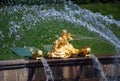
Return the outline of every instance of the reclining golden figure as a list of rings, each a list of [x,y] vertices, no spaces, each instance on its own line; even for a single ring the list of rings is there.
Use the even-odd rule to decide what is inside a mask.
[[[57,41],[56,39],[51,50],[47,53],[47,57],[52,58],[66,58],[74,56],[77,56],[79,54],[79,50],[73,47],[72,44],[69,43],[68,40],[73,40],[73,38],[72,38],[70,33],[66,33],[68,32],[65,30],[63,30],[61,35],[62,36],[58,37]]]

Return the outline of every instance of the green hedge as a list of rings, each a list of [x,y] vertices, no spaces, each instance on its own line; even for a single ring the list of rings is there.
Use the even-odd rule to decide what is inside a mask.
[[[120,0],[72,0],[74,3],[79,4],[80,4],[93,3],[99,2],[104,3],[111,2],[115,2],[120,1]]]
[[[3,4],[39,4],[50,3],[54,3],[59,0],[0,0],[0,3]]]
[[[98,1],[100,0],[95,1],[97,0],[72,0],[73,2],[77,4],[88,3],[93,3]]]
[[[0,0],[0,4],[21,4],[19,3],[24,4],[38,4],[51,3],[62,3],[64,0]],[[100,3],[114,2],[120,1],[120,0],[71,0],[73,2],[77,4],[82,4],[91,3],[102,2]],[[65,0],[67,1],[69,1],[69,0]]]

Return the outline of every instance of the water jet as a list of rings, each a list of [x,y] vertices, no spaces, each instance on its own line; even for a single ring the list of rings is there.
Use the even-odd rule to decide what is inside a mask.
[[[4,20],[8,20],[7,31],[3,31],[6,29],[0,30],[0,41],[2,41],[1,45],[3,49],[5,48],[7,49],[11,47],[24,47],[37,45],[35,46],[39,47],[38,42],[41,42],[41,39],[45,39],[49,40],[42,43],[45,44],[49,42],[47,41],[53,41],[54,40],[50,38],[53,37],[52,35],[49,39],[48,34],[50,33],[42,32],[44,33],[38,32],[46,28],[46,23],[50,24],[52,19],[54,21],[60,20],[59,24],[63,30],[63,22],[67,22],[69,23],[76,24],[80,29],[83,28],[87,29],[87,31],[96,33],[95,34],[91,36],[99,37],[101,39],[99,40],[104,40],[108,42],[118,50],[120,49],[120,42],[119,38],[115,35],[109,27],[111,24],[115,24],[118,28],[120,26],[120,22],[115,20],[111,17],[102,15],[99,13],[94,13],[89,10],[85,9],[83,9],[77,5],[72,3],[70,0],[69,2],[65,2],[63,6],[62,7],[57,9],[58,4],[56,8],[52,6],[48,7],[44,4],[45,5],[24,5],[20,4],[9,6],[5,6],[4,8],[0,8],[0,14],[4,15],[6,16],[0,19],[3,23]],[[72,80],[79,81],[83,80],[81,81],[87,80],[87,81],[91,80],[95,81],[98,80],[102,81],[101,74],[103,74],[102,72],[100,75],[99,69],[97,69],[93,66],[93,62],[91,58],[81,57],[82,58],[75,57],[77,58],[59,59],[46,59],[48,63],[51,68],[55,81],[62,81],[60,80],[68,81]],[[14,76],[10,75],[10,74],[17,75],[13,79],[15,81],[19,80],[20,81],[31,81],[29,80],[38,81],[45,81],[46,79],[45,74],[44,76],[43,66],[40,60],[8,60],[4,61],[0,61],[0,76],[1,74],[0,80],[3,75],[2,81],[6,81],[11,80],[10,78]],[[98,57],[99,61],[103,64],[103,68],[105,69],[106,76],[108,80],[109,81],[119,81],[119,67],[120,69],[119,62],[119,55],[115,56],[102,56]],[[40,33],[33,35],[35,36],[33,38],[29,37],[25,36],[28,35],[31,33],[34,34],[31,30],[33,30]],[[49,32],[55,32],[56,39],[60,33],[56,33],[56,31],[52,31],[52,26],[49,30]],[[40,38],[36,38],[37,40],[34,39],[36,35],[39,35]],[[6,49],[4,54],[9,53]],[[32,44],[32,42],[35,40],[35,43],[36,44]],[[21,75],[25,73],[25,77]],[[20,77],[24,77],[24,80],[20,80],[23,79]],[[115,73],[111,72],[115,70]],[[115,60],[116,58],[115,63],[114,62],[114,58]],[[40,75],[42,78],[38,77]],[[57,24],[51,23],[55,25]],[[78,36],[80,33],[79,31]],[[17,44],[20,43],[20,45]],[[40,25],[43,24],[42,26]],[[26,32],[27,34],[24,33]],[[120,53],[119,51],[118,54]],[[43,77],[42,75],[43,72]]]

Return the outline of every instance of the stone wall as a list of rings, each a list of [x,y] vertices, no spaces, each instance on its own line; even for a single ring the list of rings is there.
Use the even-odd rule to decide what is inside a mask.
[[[0,71],[0,81],[27,81],[28,75],[28,69],[24,68],[23,69],[19,69],[9,70]]]
[[[91,66],[71,66],[67,67],[69,66],[66,66],[62,67],[53,67],[51,68],[53,73],[53,78],[54,76],[55,81],[102,81],[101,77],[100,76],[99,70],[96,69]],[[20,68],[22,69],[17,69],[5,70],[1,70],[0,73],[0,81],[46,81],[46,77],[44,71],[44,69],[42,68]],[[110,68],[114,65],[104,65],[104,68],[108,78],[109,78],[109,80],[112,75],[112,68]],[[116,75],[120,74],[120,68],[120,64],[119,67],[116,68],[119,68],[115,73],[115,75]],[[120,79],[118,79],[119,81],[120,81]],[[110,81],[112,81],[111,79]]]
[[[40,61],[31,61],[21,60],[23,61],[19,60],[13,60],[9,61],[0,61],[0,81],[46,81],[46,78],[43,66],[41,65]],[[78,64],[73,65],[69,64],[69,65],[70,66],[66,65],[61,66],[53,64],[51,67],[52,73],[55,80],[56,81],[103,81],[100,75],[100,74],[99,70],[94,67],[93,66],[92,64],[88,65]],[[115,78],[117,78],[113,76],[119,76],[117,77],[118,79],[116,80],[120,81],[120,64],[103,64],[104,69],[106,74],[107,74],[107,78],[111,81]],[[68,59],[66,62],[69,61]],[[48,62],[49,64],[49,61]]]

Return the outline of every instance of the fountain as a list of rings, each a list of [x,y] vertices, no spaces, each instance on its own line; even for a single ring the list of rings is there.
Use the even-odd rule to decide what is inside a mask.
[[[4,19],[8,19],[7,24],[8,22],[8,27],[7,32],[2,30],[0,30],[0,41],[2,41],[3,42],[2,45],[1,45],[3,49],[7,49],[11,47],[17,47],[19,46],[26,47],[34,44],[29,44],[29,40],[26,41],[23,40],[26,39],[25,34],[25,32],[29,31],[32,29],[33,29],[37,32],[39,31],[36,26],[40,26],[41,23],[44,23],[44,21],[59,20],[64,22],[65,21],[69,22],[70,23],[76,24],[80,27],[86,28],[89,32],[93,32],[101,39],[99,40],[104,40],[109,42],[116,48],[118,48],[115,50],[119,50],[120,48],[120,40],[115,35],[109,28],[113,24],[114,24],[118,27],[120,27],[120,22],[115,20],[110,16],[104,16],[99,13],[93,13],[90,11],[86,9],[83,9],[77,5],[72,3],[70,0],[67,2],[61,1],[65,4],[59,9],[58,5],[56,5],[57,7],[52,7],[56,4],[51,5],[53,6],[48,7],[45,4],[41,5],[30,5],[32,6],[24,5],[22,4],[5,6],[4,8],[0,8],[0,14],[4,15],[8,15],[4,18],[1,18],[0,21],[3,21]],[[48,58],[64,58],[80,56],[78,54],[79,50],[75,48],[68,42],[64,41],[62,43],[64,47],[62,48],[59,46],[56,48],[59,48],[60,47],[61,49],[57,49],[53,48],[47,55]],[[93,60],[98,67],[96,67],[99,71],[100,69],[100,75],[104,81],[108,81],[106,77],[106,75],[100,63],[97,58],[93,55],[91,56]],[[47,75],[47,71],[49,73],[51,74],[52,73],[50,69],[45,65],[44,68],[45,72],[46,72],[47,80],[48,80],[50,76],[51,80],[54,81],[53,77],[50,75],[51,76]],[[64,65],[68,65],[63,63],[67,61],[64,59],[63,59],[59,61],[59,59],[53,59],[50,61],[53,62],[52,60],[53,60],[59,63],[57,64],[62,66],[61,62]],[[114,71],[116,67],[113,64],[113,72],[112,72],[114,77],[110,80],[115,81],[119,80],[114,75]],[[25,65],[25,66],[20,65],[20,67],[35,67],[33,66],[28,64],[35,63],[33,62],[32,62],[28,63],[28,62],[24,64],[27,64],[28,66]],[[73,62],[77,64],[78,63],[74,62],[75,60],[81,62],[77,59],[79,58],[74,59],[70,58],[73,61],[69,61],[69,58],[68,61],[72,64]],[[119,64],[119,60],[117,60],[118,58],[115,59],[115,64],[116,66]],[[42,56],[42,52],[40,50],[38,54],[37,52],[37,56]],[[59,37],[57,41],[55,42],[64,40],[63,39],[62,35],[60,39]],[[44,62],[47,63],[44,60],[44,58],[41,58],[41,62],[42,62],[44,66]],[[40,37],[41,39],[45,37],[47,35],[40,35]],[[65,67],[61,69],[63,70],[70,70],[66,67]],[[72,48],[64,51],[63,50],[66,49],[66,46],[70,48],[70,47]],[[16,41],[17,42],[20,42],[21,45],[17,45]],[[9,42],[7,40],[11,40],[12,38],[14,41]],[[62,54],[61,56],[61,52],[59,54],[58,52],[60,51],[62,50]],[[71,67],[73,68],[77,68],[79,69],[81,67]],[[70,55],[68,50],[72,51]],[[35,58],[38,59],[41,57],[37,58],[35,53]],[[45,69],[46,68],[50,70],[48,71],[45,70]],[[56,39],[58,36],[58,34],[56,34]],[[69,36],[70,38],[70,34],[66,34]],[[32,51],[34,56],[34,53],[31,49],[31,53]],[[81,50],[81,53],[85,52]],[[91,50],[89,49],[86,51],[90,51]],[[56,45],[58,43],[55,43],[55,47]],[[88,58],[89,56],[89,55],[90,52],[88,54]],[[118,55],[120,52],[118,51]],[[49,31],[51,31],[50,28]],[[48,39],[51,40],[51,38]],[[7,41],[7,42],[5,42],[3,41]],[[57,53],[56,51],[54,50],[57,50]],[[16,67],[18,66],[13,66]]]
[[[104,81],[108,81],[105,73],[101,64],[97,58],[97,57],[91,54],[91,49],[89,47],[83,48],[82,48],[80,52],[79,50],[74,48],[70,43],[69,45],[68,39],[74,40],[73,39],[71,36],[72,35],[66,32],[68,31],[64,30],[63,29],[61,36],[59,37],[58,38],[54,43],[51,50],[49,52],[48,50],[47,57],[50,58],[63,58],[76,57],[81,55],[82,53],[82,56],[89,57],[91,57],[93,59],[95,66],[93,67],[96,67],[100,72],[101,77],[103,80]]]

